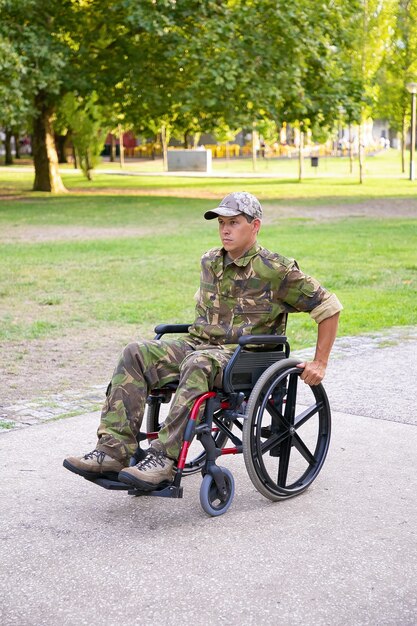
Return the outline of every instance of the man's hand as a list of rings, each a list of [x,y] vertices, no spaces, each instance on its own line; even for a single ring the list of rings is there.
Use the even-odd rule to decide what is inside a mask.
[[[339,313],[337,313],[332,316],[323,320],[318,326],[318,334],[316,347],[315,358],[310,362],[299,363],[297,367],[305,369],[300,377],[307,384],[311,386],[320,384],[324,377],[330,353],[336,334],[338,325]]]
[[[326,370],[326,365],[323,363],[316,360],[311,361],[313,362],[304,362],[297,365],[300,368],[304,368],[304,370],[300,377],[306,384],[312,386],[320,384],[324,377]]]

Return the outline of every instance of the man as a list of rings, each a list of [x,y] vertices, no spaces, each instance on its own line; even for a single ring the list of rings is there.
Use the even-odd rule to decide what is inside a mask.
[[[208,251],[202,258],[200,288],[197,293],[196,318],[187,335],[180,339],[145,340],[130,344],[125,348],[109,385],[98,431],[98,441],[96,449],[82,457],[68,457],[63,463],[67,469],[88,478],[118,471],[119,480],[144,490],[153,490],[173,480],[175,462],[179,455],[189,412],[196,398],[221,383],[222,373],[242,334],[284,334],[287,312],[307,311],[319,326],[314,361],[299,364],[303,371],[301,377],[308,385],[318,385],[323,378],[337,330],[339,314],[342,306],[336,296],[325,289],[314,279],[302,273],[295,261],[264,249],[257,242],[263,211],[258,200],[247,191],[228,194],[216,209],[206,212],[204,216],[208,220],[217,218],[222,246]],[[144,459],[131,468],[127,466],[136,448],[136,436],[140,429],[149,391],[175,381],[179,382],[167,419]]]

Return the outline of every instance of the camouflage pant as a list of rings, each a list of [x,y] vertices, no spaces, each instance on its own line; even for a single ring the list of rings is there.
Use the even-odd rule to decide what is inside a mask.
[[[151,388],[159,388],[169,383],[180,381],[167,418],[159,433],[158,439],[152,443],[152,447],[163,451],[169,457],[177,459],[181,448],[183,436],[190,410],[196,398],[221,383],[221,374],[233,351],[231,347],[223,348],[219,346],[193,345],[184,340],[168,339],[164,340],[153,340],[130,344],[124,349],[109,386],[97,434],[99,439],[97,448],[124,462],[133,454],[137,447],[136,436],[141,427],[147,399]]]

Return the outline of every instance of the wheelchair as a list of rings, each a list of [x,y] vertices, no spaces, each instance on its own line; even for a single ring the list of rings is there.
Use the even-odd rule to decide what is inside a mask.
[[[117,475],[88,479],[106,489],[127,491],[129,495],[183,498],[182,477],[201,471],[203,478],[200,490],[200,505],[209,516],[219,516],[227,511],[233,500],[235,489],[234,478],[229,469],[216,464],[217,458],[226,455],[243,454],[245,466],[255,488],[264,496],[273,501],[288,499],[304,492],[319,475],[328,451],[331,432],[331,413],[327,395],[322,385],[310,386],[299,380],[303,370],[297,367],[299,359],[290,357],[290,348],[285,335],[248,335],[239,338],[239,342],[223,373],[222,387],[203,394],[195,401],[189,416],[173,482],[152,491],[142,491],[117,480]],[[161,405],[170,402],[176,384],[152,390],[147,398],[146,431],[137,434],[138,447],[130,462],[133,466],[146,455],[140,443],[157,438],[161,422]],[[164,334],[188,332],[189,324],[162,324],[155,327],[156,339],[160,339]]]

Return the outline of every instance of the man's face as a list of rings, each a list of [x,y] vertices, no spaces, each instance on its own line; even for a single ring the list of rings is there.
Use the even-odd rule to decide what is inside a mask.
[[[224,248],[229,254],[232,259],[238,258],[254,245],[260,226],[260,219],[254,219],[250,224],[243,215],[238,215],[233,217],[227,217],[219,216],[218,221],[220,238]]]

